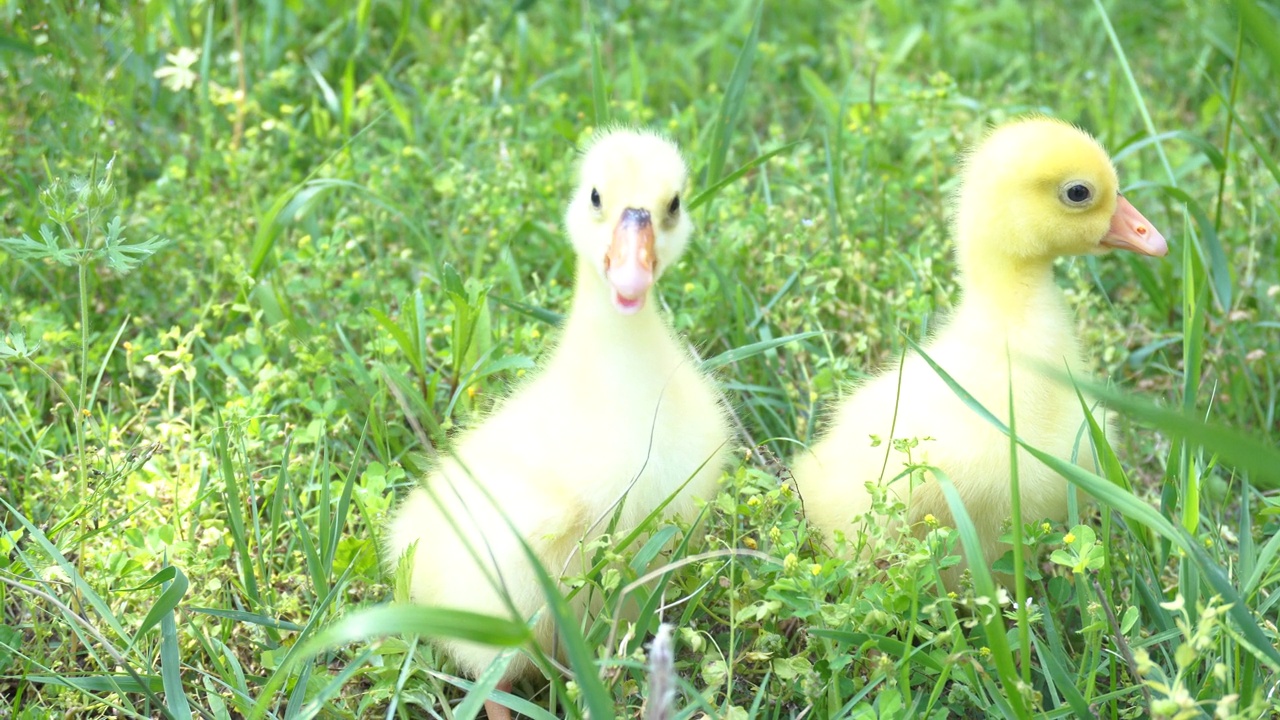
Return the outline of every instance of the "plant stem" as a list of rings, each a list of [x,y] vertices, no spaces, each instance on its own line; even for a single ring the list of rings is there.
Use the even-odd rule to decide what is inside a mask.
[[[78,278],[80,309],[81,344],[80,381],[79,401],[74,411],[77,440],[79,493],[80,498],[85,497],[87,490],[87,457],[84,427],[85,415],[88,411],[86,405],[88,393],[88,340],[89,303],[87,286],[88,278],[88,264],[89,256],[87,252],[81,258],[78,264]]]

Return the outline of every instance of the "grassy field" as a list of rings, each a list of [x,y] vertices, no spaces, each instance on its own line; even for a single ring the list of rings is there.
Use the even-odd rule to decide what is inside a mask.
[[[515,689],[528,717],[639,717],[648,691],[647,646],[662,621],[673,625],[678,696],[671,717],[1259,718],[1277,716],[1280,437],[1280,186],[1280,10],[1274,2],[1031,2],[959,0],[629,2],[443,1],[41,3],[0,1],[0,239],[0,579],[0,713],[7,717],[474,717],[497,677],[459,678],[426,638],[443,630],[518,645],[524,630],[501,623],[450,627],[437,616],[390,605],[396,583],[377,564],[378,535],[386,512],[429,466],[432,447],[472,422],[539,359],[567,305],[574,262],[560,229],[577,143],[608,120],[660,128],[681,143],[694,170],[696,245],[660,285],[674,324],[712,365],[741,425],[739,462],[695,529],[652,522],[626,553],[603,541],[573,587],[606,598],[603,616],[564,627],[570,667]],[[816,433],[822,405],[921,337],[957,299],[946,214],[958,153],[994,122],[1032,111],[1051,113],[1094,132],[1114,155],[1127,196],[1171,241],[1167,259],[1110,256],[1062,262],[1059,275],[1122,423],[1103,475],[1071,477],[1100,499],[1063,526],[1027,526],[1028,543],[1038,551],[1025,604],[990,590],[985,572],[953,596],[936,588],[936,564],[963,551],[953,531],[897,542],[879,564],[838,562],[806,528],[785,462]],[[642,608],[634,626],[611,620],[621,602]]]

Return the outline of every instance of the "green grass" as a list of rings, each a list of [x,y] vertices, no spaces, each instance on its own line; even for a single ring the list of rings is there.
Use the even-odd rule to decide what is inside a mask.
[[[676,645],[674,717],[1268,717],[1279,712],[1276,583],[1280,575],[1280,365],[1280,125],[1280,6],[1266,1],[1061,4],[897,1],[768,3],[208,2],[177,0],[108,6],[0,3],[0,239],[0,396],[0,710],[12,717],[476,717],[510,655],[479,679],[459,678],[427,640],[441,634],[518,647],[528,631],[520,625],[389,605],[397,586],[376,558],[383,518],[455,429],[469,425],[541,356],[568,301],[573,261],[559,228],[577,142],[607,119],[662,128],[682,144],[694,170],[695,247],[662,278],[662,300],[734,402],[743,457],[693,528],[653,519],[632,535],[587,546],[569,584],[602,600],[601,616],[564,624],[567,673],[538,656],[551,680],[517,685],[515,702],[528,717],[638,716],[650,683],[647,643],[668,622]],[[873,529],[881,564],[840,562],[806,525],[784,463],[819,431],[822,406],[926,334],[957,296],[945,217],[959,152],[993,123],[1031,110],[1048,112],[1093,130],[1114,154],[1128,198],[1170,238],[1169,258],[1103,257],[1062,262],[1061,278],[1121,429],[1114,447],[1099,441],[1099,475],[1062,469],[1096,504],[1075,503],[1068,524],[1017,528],[1025,550],[1000,570],[1024,567],[1025,605],[996,593],[984,568],[955,596],[939,591],[939,569],[966,553],[969,522],[906,541]],[[894,517],[904,509],[884,499],[875,512]],[[547,610],[570,619],[558,595]]]

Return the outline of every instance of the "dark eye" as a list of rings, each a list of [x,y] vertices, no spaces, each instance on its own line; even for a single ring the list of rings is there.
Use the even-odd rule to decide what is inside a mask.
[[[677,214],[680,210],[681,207],[680,198],[678,194],[673,197],[673,198],[668,207],[668,214],[673,215]]]
[[[1076,183],[1067,187],[1064,194],[1067,200],[1073,204],[1081,204],[1089,200],[1092,194],[1090,189],[1087,185]]]
[[[600,210],[602,208],[601,199],[599,193],[594,187],[591,192],[590,198],[592,205],[596,210]]]

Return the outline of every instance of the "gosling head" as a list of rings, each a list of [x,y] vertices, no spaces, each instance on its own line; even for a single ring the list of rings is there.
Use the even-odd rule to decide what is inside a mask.
[[[965,159],[957,210],[957,240],[962,257],[969,252],[1004,255],[1016,260],[1051,260],[1059,256],[1095,254],[1116,248],[1150,256],[1165,256],[1168,245],[1159,231],[1120,194],[1117,174],[1107,153],[1094,138],[1069,124],[1047,117],[1032,117],[1005,124],[994,131]]]
[[[587,148],[580,167],[580,181],[566,213],[566,226],[576,252],[601,278],[615,310],[627,316],[642,310],[653,285],[664,270],[675,263],[686,247],[693,227],[683,207],[682,192],[687,180],[687,168],[675,144],[657,135],[629,129],[615,129],[594,140]]]

